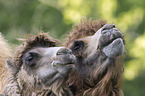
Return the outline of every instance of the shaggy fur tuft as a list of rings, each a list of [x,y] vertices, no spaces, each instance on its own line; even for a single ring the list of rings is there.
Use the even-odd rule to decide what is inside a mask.
[[[41,33],[35,36],[31,36],[30,38],[30,35],[27,39],[23,40],[24,42],[22,45],[17,48],[19,50],[17,50],[15,55],[14,58],[14,62],[19,69],[22,63],[22,59],[21,59],[25,53],[26,52],[34,48],[41,47],[49,47],[47,46],[51,47],[55,47],[58,41],[54,39],[53,39],[50,37],[49,37],[47,33]]]
[[[77,24],[72,27],[72,29],[69,34],[68,33],[66,40],[65,38],[64,46],[67,46],[72,42],[77,39],[84,38],[82,37],[90,36],[96,33],[97,29],[98,30],[106,24],[106,21],[104,20],[99,20],[101,21],[95,20],[95,21],[91,19],[83,19],[80,24]]]
[[[9,47],[6,41],[3,37],[1,33],[0,34],[0,93],[1,93],[4,87],[7,82],[6,77],[8,76],[7,69],[5,66],[6,60],[6,59],[11,57],[11,52]]]

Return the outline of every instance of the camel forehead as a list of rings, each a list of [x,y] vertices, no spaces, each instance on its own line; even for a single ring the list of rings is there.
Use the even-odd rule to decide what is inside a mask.
[[[89,36],[87,36],[79,39],[77,40],[87,41],[85,42],[90,41],[98,41],[99,37],[100,39],[102,28],[101,28],[97,31],[95,31],[97,32],[93,34],[95,35]]]
[[[87,47],[86,51],[89,51],[86,53],[92,53],[92,51],[96,50],[98,46],[99,42],[99,38],[101,37],[101,32],[102,28],[100,28],[94,35],[85,37],[79,40],[83,40],[87,45]]]
[[[46,55],[47,54],[51,56],[52,55],[56,55],[56,53],[61,49],[66,47],[48,47],[50,48],[45,48],[44,50]]]
[[[101,28],[91,37],[90,41],[91,39],[90,46],[96,45],[95,46],[96,48],[98,45],[99,39],[101,36],[101,32],[102,28]]]
[[[35,48],[27,52],[39,52],[37,53],[43,56],[45,55],[52,56],[56,55],[56,53],[61,49],[66,47],[50,47],[46,48],[38,47],[39,48]]]

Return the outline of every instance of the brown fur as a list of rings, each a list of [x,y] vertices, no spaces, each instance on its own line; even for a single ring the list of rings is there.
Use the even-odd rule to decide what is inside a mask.
[[[6,41],[3,37],[1,33],[0,34],[0,93],[1,93],[4,87],[7,82],[6,77],[8,76],[7,69],[5,66],[5,63],[7,62],[5,62],[7,58],[10,58],[11,56],[11,52],[9,47]]]
[[[91,70],[89,70],[89,65],[88,68],[86,68],[90,71],[86,73],[90,73],[94,71],[95,71],[93,75],[90,74],[89,78],[82,79],[83,75],[81,74],[80,67],[76,67],[76,69],[70,76],[68,83],[71,89],[75,96],[123,96],[122,90],[121,89],[122,75],[123,69],[122,60],[122,56],[118,58],[110,59],[105,59],[104,63],[102,64],[101,65],[101,60],[105,58],[102,55],[101,49],[98,49],[98,51],[96,54],[90,61],[92,61],[91,64],[95,59],[99,60],[100,63],[95,64],[98,66],[95,69]],[[94,21],[90,19],[89,20],[85,20],[81,21],[81,23],[74,26],[64,43],[65,46],[69,48],[72,46],[72,42],[74,42],[74,41],[82,38],[83,39],[82,37],[85,37],[90,36],[95,34],[97,30],[101,28],[104,24],[105,26],[106,21],[98,21],[96,20]],[[79,57],[78,59],[78,66],[81,65],[82,67],[86,67],[85,63],[83,64],[79,63],[80,59]],[[82,54],[82,53],[78,52],[74,55],[79,56],[83,55]],[[106,66],[107,60],[109,60],[109,66]],[[82,56],[81,60],[82,59],[84,59],[88,57]],[[82,50],[83,53],[87,50]],[[95,61],[94,64],[96,63]]]

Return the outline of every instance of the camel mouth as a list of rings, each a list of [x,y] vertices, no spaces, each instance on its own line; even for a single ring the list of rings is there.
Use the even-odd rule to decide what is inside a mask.
[[[76,63],[76,57],[71,58],[60,61],[57,61],[61,64],[59,65],[65,65],[63,66],[67,65],[69,66],[70,65],[75,65]]]
[[[105,39],[105,42],[101,42],[99,45],[99,48],[103,48],[102,49],[107,46],[112,44],[119,40],[122,40],[122,42],[125,46],[125,43],[123,37],[119,36],[120,37],[113,38],[109,40],[106,41]],[[102,44],[101,45],[101,43],[102,43]],[[117,44],[116,43],[116,45],[117,45]]]
[[[61,62],[62,65],[75,65],[75,62]]]
[[[122,36],[122,34],[118,32],[113,34],[107,35],[102,35],[99,39],[99,43],[97,49],[99,48],[102,49],[107,46],[111,44],[112,44],[119,39],[121,39],[122,40],[124,45],[125,45],[124,36]]]
[[[62,66],[69,65],[67,66],[71,65],[75,65],[75,61],[69,62],[56,61],[53,61],[53,64],[57,64]]]
[[[109,44],[117,45],[121,42],[118,41],[121,41],[124,45],[124,40],[120,37],[116,38],[115,38],[111,40],[110,41],[106,46],[111,45]]]
[[[104,52],[106,56],[110,58],[115,58],[113,57],[121,56],[124,52],[124,42],[122,38],[117,38],[115,39],[108,45],[104,47],[102,51],[103,51],[103,54]]]

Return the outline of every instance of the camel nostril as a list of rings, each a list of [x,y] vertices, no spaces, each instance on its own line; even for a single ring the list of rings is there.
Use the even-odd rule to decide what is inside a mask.
[[[61,55],[72,54],[72,51],[66,48],[61,48],[61,50],[60,48],[56,54],[57,55]]]
[[[111,24],[113,29],[114,27],[115,29],[115,24]]]
[[[107,30],[115,28],[115,25],[113,24],[105,24],[102,29],[102,31],[105,30]]]
[[[114,27],[115,29],[115,25],[113,24],[107,24],[103,26],[101,34],[102,33],[104,35],[108,35],[108,37],[111,33],[112,32],[113,32]]]
[[[103,30],[102,33],[104,35],[110,35],[113,30],[109,29],[110,30]]]
[[[103,26],[104,28],[109,29],[115,28],[115,24],[107,24]]]

